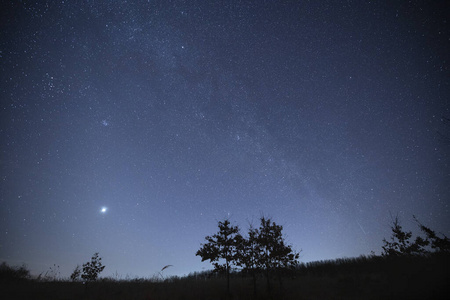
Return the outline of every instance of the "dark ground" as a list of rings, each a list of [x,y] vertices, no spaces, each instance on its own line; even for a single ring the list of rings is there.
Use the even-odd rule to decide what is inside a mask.
[[[271,281],[272,292],[268,293],[264,277],[259,277],[257,283],[257,299],[422,299],[447,299],[450,294],[449,282],[449,255],[434,255],[425,257],[410,257],[391,259],[379,257],[365,257],[316,262],[301,265],[298,269],[283,275],[281,281],[275,272]],[[81,282],[25,280],[2,278],[0,284],[0,298],[5,299],[109,299],[181,299],[211,300],[218,299],[254,299],[252,279],[236,272],[232,277],[230,295],[226,294],[226,283],[225,278],[206,272],[179,278],[172,278],[161,281],[139,279],[123,281],[104,279],[86,285]]]

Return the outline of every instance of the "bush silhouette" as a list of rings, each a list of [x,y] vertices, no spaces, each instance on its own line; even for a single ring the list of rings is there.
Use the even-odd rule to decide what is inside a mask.
[[[23,265],[19,267],[15,267],[9,266],[6,262],[2,262],[0,266],[0,280],[3,281],[10,281],[25,280],[30,278],[30,271],[25,267],[27,266]]]
[[[106,267],[102,265],[101,261],[102,257],[99,257],[99,252],[95,253],[91,259],[91,261],[84,264],[83,265],[83,272],[80,277],[84,280],[89,281],[93,281],[97,280],[98,276],[103,270]],[[74,272],[77,270],[76,268]]]
[[[80,280],[82,271],[81,267],[78,264],[70,276],[70,278],[72,281],[76,281]]]
[[[392,235],[390,241],[383,239],[384,244],[382,247],[383,250],[382,255],[385,256],[392,256],[415,255],[422,254],[426,252],[424,248],[430,243],[419,236],[418,236],[414,242],[411,242],[412,232],[403,230],[399,220],[398,216],[396,216],[391,227]]]
[[[413,217],[422,232],[427,236],[423,238],[418,235],[414,241],[410,241],[413,232],[403,230],[398,217],[396,216],[391,227],[392,235],[390,241],[383,239],[384,244],[382,247],[383,250],[382,255],[391,257],[402,256],[421,255],[433,252],[441,252],[450,253],[450,241],[447,236],[443,235],[440,238],[435,232],[418,221],[418,220],[414,215]]]
[[[417,223],[420,229],[426,236],[426,240],[431,247],[435,252],[439,252],[450,253],[450,241],[448,237],[446,235],[442,234],[441,233],[442,237],[439,237],[436,233],[436,232],[432,230],[428,227],[419,222],[417,218],[413,216],[414,219]]]

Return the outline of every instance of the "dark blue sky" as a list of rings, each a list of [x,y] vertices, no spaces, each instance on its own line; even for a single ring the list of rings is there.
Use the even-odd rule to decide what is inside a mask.
[[[152,276],[168,263],[173,265],[166,274],[180,275],[212,267],[194,255],[207,235],[217,232],[217,221],[227,218],[245,230],[263,214],[284,226],[287,241],[302,252],[302,262],[380,252],[383,237],[389,237],[391,216],[398,213],[405,228],[418,232],[411,215],[437,231],[450,235],[450,202],[449,143],[438,134],[450,134],[442,117],[450,117],[449,88],[450,34],[445,4],[430,4],[426,1],[348,1],[47,1],[6,1],[1,12],[1,103],[0,260],[14,265],[26,263],[35,275],[59,264],[62,276],[68,276],[76,265],[88,261],[94,252],[100,252],[106,266],[102,275]]]

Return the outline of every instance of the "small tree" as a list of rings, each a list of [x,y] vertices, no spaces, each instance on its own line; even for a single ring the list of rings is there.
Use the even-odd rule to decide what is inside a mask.
[[[78,281],[80,279],[82,270],[80,266],[81,265],[77,265],[76,267],[70,276],[70,279],[73,281]]]
[[[418,221],[418,220],[414,215],[413,217],[414,219],[417,223],[421,231],[425,233],[426,237],[427,244],[430,244],[431,247],[434,251],[439,252],[446,252],[446,253],[450,252],[450,241],[448,237],[443,234],[442,233],[442,237],[437,236],[435,232]]]
[[[408,231],[403,231],[402,227],[399,220],[398,216],[396,216],[391,227],[392,232],[391,241],[387,241],[386,239],[383,239],[384,244],[382,247],[383,251],[381,255],[395,257],[393,256],[415,255],[422,254],[426,252],[424,248],[430,243],[419,236],[418,236],[414,242],[409,242],[412,236],[412,232]]]
[[[81,276],[82,279],[88,281],[93,281],[97,280],[98,276],[103,270],[106,267],[102,265],[101,261],[102,257],[99,257],[99,252],[95,253],[91,259],[91,261],[84,264],[83,265],[83,273]]]
[[[278,225],[269,218],[262,217],[260,220],[261,224],[256,239],[258,246],[258,265],[264,268],[267,281],[267,288],[270,293],[270,276],[271,272],[294,267],[298,264],[299,253],[294,252],[291,245],[286,245],[282,232],[283,226]],[[281,285],[281,277],[279,273],[280,283]]]
[[[215,271],[226,273],[227,279],[227,291],[229,294],[229,281],[231,265],[236,261],[237,245],[242,238],[239,233],[239,227],[231,225],[229,219],[222,222],[218,221],[219,232],[211,236],[206,236],[205,238],[207,242],[206,244],[202,244],[201,248],[196,252],[196,256],[201,256],[202,261],[209,260],[214,265]]]

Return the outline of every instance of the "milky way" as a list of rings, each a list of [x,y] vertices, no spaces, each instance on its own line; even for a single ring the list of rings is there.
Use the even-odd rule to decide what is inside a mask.
[[[57,263],[65,277],[78,265],[87,261],[98,251],[106,267],[102,275],[152,276],[168,264],[173,265],[165,275],[182,275],[212,267],[195,255],[206,235],[215,233],[218,221],[228,218],[244,230],[264,214],[283,226],[287,241],[300,251],[302,262],[381,252],[382,239],[389,236],[391,217],[398,214],[406,230],[418,231],[412,216],[439,232],[450,234],[449,198],[450,194],[449,155],[449,88],[450,35],[446,3],[436,7],[426,1],[375,3],[368,1],[118,1],[54,1],[38,3],[8,1],[1,13],[1,107],[0,260],[15,265],[26,263],[36,275]]]

